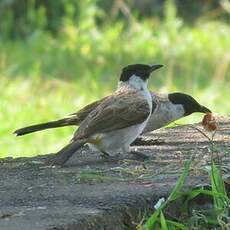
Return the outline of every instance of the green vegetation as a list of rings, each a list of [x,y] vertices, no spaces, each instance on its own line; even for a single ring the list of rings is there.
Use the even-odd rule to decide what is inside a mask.
[[[229,41],[230,28],[225,21],[216,21],[196,22],[195,26],[190,26],[177,16],[176,8],[172,1],[167,1],[164,7],[164,13],[160,21],[153,17],[140,18],[132,16],[128,21],[119,17],[114,21],[109,19],[105,12],[92,0],[88,0],[78,6],[79,10],[77,18],[72,15],[74,9],[69,0],[60,19],[58,29],[51,32],[47,29],[48,22],[45,18],[45,11],[40,8],[35,8],[31,5],[25,20],[30,20],[28,26],[34,29],[24,37],[18,36],[14,39],[10,39],[10,31],[7,35],[7,27],[12,33],[12,19],[4,20],[5,25],[0,44],[0,99],[1,103],[0,110],[1,135],[0,144],[0,157],[10,156],[14,157],[29,156],[54,152],[62,146],[70,139],[73,129],[66,128],[29,135],[21,138],[14,138],[12,133],[15,129],[34,123],[60,118],[73,112],[90,102],[103,96],[115,89],[120,70],[124,65],[137,62],[146,63],[161,63],[165,65],[163,69],[154,74],[149,85],[150,89],[160,92],[183,91],[191,94],[201,102],[219,114],[229,114],[230,106],[228,102],[230,98],[230,76],[229,61],[230,39]],[[198,121],[202,118],[198,115],[190,117],[181,122],[189,122]]]
[[[186,163],[183,171],[174,188],[166,201],[158,201],[160,202],[154,213],[150,217],[143,226],[138,227],[139,230],[150,230],[155,229],[168,230],[182,230],[215,229],[228,230],[230,227],[230,199],[227,194],[220,170],[212,160],[211,166],[208,170],[210,177],[211,184],[211,188],[207,189],[203,187],[189,190],[191,191],[183,192],[182,188],[186,178],[189,174],[189,170],[191,166],[192,160],[192,156]],[[207,196],[211,197],[213,200],[213,205],[210,201],[209,207],[201,206],[200,210],[197,210],[198,207],[194,206],[192,202],[195,198],[202,195],[206,196],[206,198],[202,198],[207,200]],[[181,204],[178,212],[172,212],[171,218],[167,219],[164,214],[170,211],[165,209],[173,202],[175,203],[178,200],[184,200]],[[179,212],[179,216],[177,216]]]
[[[221,9],[215,9],[211,2],[227,7],[226,1],[203,1],[199,4],[192,1],[175,1],[171,0],[163,1],[152,1],[147,13],[135,11],[134,1],[128,1],[127,5],[121,5],[121,9],[114,3],[126,1],[96,0],[74,1],[70,0],[50,1],[27,0],[23,1],[11,0],[13,1],[2,0],[0,4],[0,122],[0,157],[13,157],[30,156],[55,152],[63,146],[70,138],[75,128],[64,128],[37,133],[16,139],[12,134],[15,129],[32,124],[61,118],[79,109],[88,103],[106,95],[115,89],[121,67],[131,63],[155,63],[164,64],[164,68],[154,74],[148,87],[153,91],[162,92],[180,91],[192,94],[198,101],[219,114],[226,115],[230,113],[230,70],[229,66],[230,58],[230,39],[229,14]],[[213,162],[208,170],[211,183],[211,189],[198,188],[185,192],[181,190],[189,171],[192,159],[186,163],[183,172],[170,196],[151,216],[140,229],[194,229],[210,229],[211,225],[218,229],[230,229],[229,222],[229,214],[230,200],[226,193],[220,170]],[[94,182],[109,181],[113,179],[108,172],[87,170],[80,173],[77,178],[78,182]],[[185,212],[193,200],[201,194],[211,197],[213,201],[212,208],[208,211],[195,209],[192,213]],[[125,178],[137,176],[146,169],[136,168],[126,165],[126,167],[113,169],[119,174],[116,178],[123,181]],[[181,215],[177,220],[168,217],[166,210],[170,204],[183,198],[185,199],[181,208]],[[176,123],[190,123],[201,120],[201,115],[193,115]],[[211,14],[205,16],[205,10],[209,7],[214,10]],[[145,177],[152,173],[147,171]],[[220,17],[212,17],[218,13]]]

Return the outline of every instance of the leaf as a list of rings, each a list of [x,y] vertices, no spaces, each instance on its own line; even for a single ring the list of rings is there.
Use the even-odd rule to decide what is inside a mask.
[[[191,163],[193,159],[193,157],[192,155],[190,159],[186,161],[184,169],[173,190],[170,195],[168,199],[168,201],[172,201],[176,199],[181,196],[181,195],[180,191],[183,185],[184,185],[185,179],[189,173],[189,168],[190,170]]]
[[[202,121],[202,125],[204,128],[205,129],[208,131],[215,131],[217,129],[217,125],[216,118],[211,114],[213,113],[208,113],[206,114],[205,114]]]
[[[178,198],[181,194],[180,191],[184,183],[186,177],[189,173],[190,166],[193,159],[193,156],[191,156],[189,160],[187,160],[185,164],[184,169],[177,182],[174,188],[170,194],[166,202],[162,203],[160,207],[150,216],[146,223],[143,227],[143,229],[151,230],[155,228],[154,227],[162,210],[164,209],[169,202],[174,200]]]
[[[161,210],[160,217],[161,230],[168,230],[168,228],[164,215],[162,211]]]
[[[151,230],[155,228],[154,227],[155,225],[161,210],[163,209],[161,207],[157,209],[149,218],[146,223],[143,227],[143,229],[147,230]]]
[[[203,194],[211,196],[215,197],[214,196],[223,198],[223,199],[227,201],[225,202],[230,202],[230,200],[227,195],[225,195],[219,192],[214,192],[212,189],[212,191],[205,189],[195,189],[191,191],[190,191],[187,193],[184,194],[188,196],[188,200],[194,199],[194,198],[200,194]]]
[[[211,176],[211,182],[212,190],[214,193],[218,193],[222,194],[222,195],[227,197],[227,195],[223,179],[218,168],[216,166],[213,160],[212,162],[211,169],[211,173],[210,178]],[[225,208],[226,204],[227,204],[223,197],[217,196],[213,196],[214,202],[214,207],[217,209],[221,209]]]
[[[168,225],[168,226],[172,225],[176,227],[177,230],[181,229],[182,230],[189,230],[189,228],[182,224],[171,220],[166,220],[166,221]]]

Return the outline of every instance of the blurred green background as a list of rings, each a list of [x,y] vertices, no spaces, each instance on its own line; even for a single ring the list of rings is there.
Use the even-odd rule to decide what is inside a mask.
[[[14,137],[12,133],[15,129],[32,124],[60,118],[73,112],[92,101],[106,95],[115,89],[121,67],[131,63],[159,63],[164,64],[164,68],[154,74],[149,84],[150,89],[159,92],[181,91],[191,94],[199,101],[220,115],[226,115],[230,113],[230,25],[230,4],[228,0],[201,0],[197,1],[183,0],[144,0],[140,1],[116,0],[61,0],[57,1],[39,0],[0,0],[0,125],[0,157],[13,156],[11,157],[30,156],[54,152],[63,146],[70,138],[74,128],[64,128],[41,132],[19,138]],[[189,123],[201,120],[202,115],[193,115],[179,122]]]

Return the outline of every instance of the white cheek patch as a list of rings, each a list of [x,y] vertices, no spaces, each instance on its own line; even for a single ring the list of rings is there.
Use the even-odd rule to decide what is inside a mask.
[[[145,82],[141,77],[134,75],[132,75],[129,79],[129,84],[136,88],[137,89],[142,90],[140,89],[144,90],[147,90],[147,85],[148,81],[146,80]]]
[[[183,106],[178,104],[179,105],[174,104],[170,102],[168,103],[162,103],[160,104],[157,112],[158,116],[161,116],[163,121],[164,120],[170,122],[178,119],[184,116],[184,111]]]
[[[170,109],[170,112],[172,120],[175,120],[179,118],[183,117],[185,112],[183,106],[178,104],[179,105],[172,105],[172,109]]]

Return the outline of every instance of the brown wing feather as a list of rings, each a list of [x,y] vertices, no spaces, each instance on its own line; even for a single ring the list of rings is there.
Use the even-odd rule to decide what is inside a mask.
[[[101,99],[91,103],[87,105],[78,111],[74,113],[70,114],[70,117],[74,117],[72,118],[76,117],[79,122],[80,120],[80,122],[84,120],[89,114],[92,111],[100,104],[105,100],[106,100],[107,97],[105,97]]]
[[[77,138],[84,138],[88,137],[93,134],[100,132],[102,133],[124,128],[143,122],[148,117],[150,112],[148,104],[144,97],[135,91],[123,93],[117,93],[108,97],[91,112],[85,119],[81,124],[78,130],[75,135],[74,139]]]

